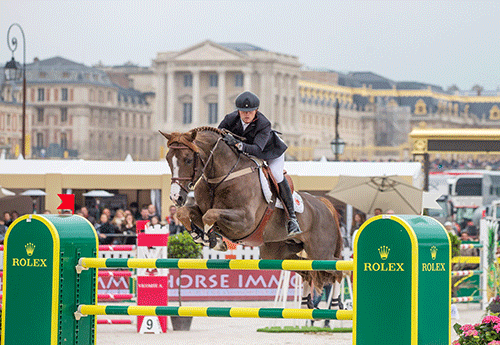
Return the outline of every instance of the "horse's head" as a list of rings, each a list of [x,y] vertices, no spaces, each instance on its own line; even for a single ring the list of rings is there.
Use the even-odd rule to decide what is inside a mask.
[[[182,206],[186,202],[189,191],[193,189],[195,183],[200,176],[202,165],[200,164],[199,149],[194,142],[197,132],[193,130],[186,133],[180,133],[176,132],[170,133],[159,132],[168,140],[167,145],[169,149],[166,158],[172,174],[170,199],[178,206]]]

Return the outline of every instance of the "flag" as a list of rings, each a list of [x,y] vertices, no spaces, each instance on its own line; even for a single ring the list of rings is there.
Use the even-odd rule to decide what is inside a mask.
[[[72,212],[73,215],[74,213],[75,195],[73,194],[58,194],[61,200],[61,203],[57,209],[70,209]]]

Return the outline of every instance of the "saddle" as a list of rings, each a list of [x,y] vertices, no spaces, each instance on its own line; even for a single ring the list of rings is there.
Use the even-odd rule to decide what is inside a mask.
[[[261,184],[261,188],[268,205],[261,220],[255,230],[250,234],[243,238],[233,241],[237,243],[252,246],[259,246],[263,244],[263,231],[274,212],[275,208],[283,208],[286,213],[286,209],[279,198],[279,187],[269,167],[264,161],[254,157],[251,158],[259,168],[259,176]],[[296,192],[294,190],[293,182],[290,176],[284,170],[284,176],[287,180],[293,193],[295,211],[301,214],[304,210],[304,205],[301,196]]]

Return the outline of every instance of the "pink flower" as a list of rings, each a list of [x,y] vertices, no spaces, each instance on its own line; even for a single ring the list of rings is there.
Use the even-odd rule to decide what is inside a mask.
[[[485,316],[487,317],[483,318],[482,323],[500,323],[500,317],[496,316],[489,315],[491,316]]]
[[[500,341],[496,340],[489,342],[488,345],[500,345]],[[453,345],[455,345],[454,343]]]
[[[495,324],[493,327],[494,330],[498,333],[500,333],[500,324]],[[500,341],[499,344],[500,345]]]
[[[478,336],[478,331],[474,329],[475,330],[469,330],[464,332],[464,335],[467,336]]]
[[[461,329],[459,330],[465,331],[474,329],[474,326],[470,324],[465,324],[459,328]]]

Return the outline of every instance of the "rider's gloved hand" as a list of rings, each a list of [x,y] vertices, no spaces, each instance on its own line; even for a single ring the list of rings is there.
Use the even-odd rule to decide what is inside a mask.
[[[235,138],[232,134],[228,133],[224,135],[223,140],[230,146],[237,146],[235,147],[241,146],[237,144],[241,143],[241,141]]]

